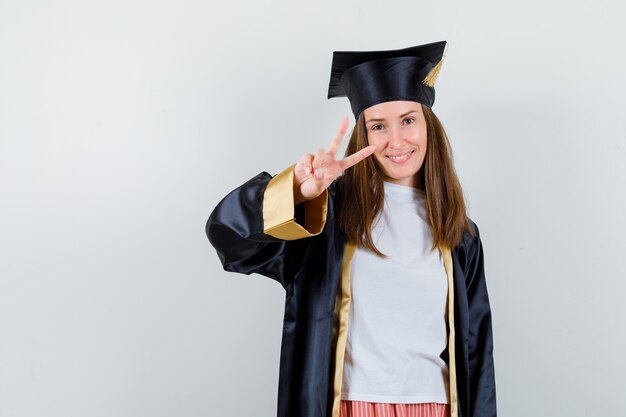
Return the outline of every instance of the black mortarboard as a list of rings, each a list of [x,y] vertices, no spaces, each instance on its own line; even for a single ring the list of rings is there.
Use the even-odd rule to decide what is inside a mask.
[[[434,85],[442,63],[447,42],[442,41],[396,50],[376,51],[334,51],[328,95],[328,98],[348,96],[355,119],[364,110],[373,105],[387,101],[402,100],[416,101],[432,107],[435,97]]]

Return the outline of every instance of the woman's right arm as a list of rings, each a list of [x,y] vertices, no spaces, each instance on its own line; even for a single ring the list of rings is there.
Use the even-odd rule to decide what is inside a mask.
[[[296,263],[302,258],[297,251],[303,246],[289,242],[317,235],[322,232],[326,220],[329,185],[346,169],[361,161],[374,152],[375,146],[369,146],[340,160],[335,160],[335,155],[347,130],[348,121],[345,117],[328,150],[319,149],[316,154],[306,154],[295,164],[273,177],[264,172],[256,176],[227,195],[212,212],[206,224],[206,234],[215,248],[225,270],[247,274],[258,273],[277,280],[286,288],[290,281],[292,273],[286,269],[288,265],[297,270]]]
[[[326,219],[328,193],[325,189],[319,196],[303,202],[297,209],[294,200],[294,165],[272,178],[266,171],[257,175],[228,194],[211,213],[206,225],[206,232],[210,242],[214,247],[225,270],[247,274],[258,273],[274,279],[286,287],[289,281],[285,258],[290,241],[318,235],[323,229]]]

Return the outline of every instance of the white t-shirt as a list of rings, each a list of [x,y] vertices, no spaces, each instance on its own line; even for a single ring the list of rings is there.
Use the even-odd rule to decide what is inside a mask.
[[[373,225],[372,235],[376,247],[388,257],[384,259],[358,247],[351,263],[351,286],[352,294],[343,375],[341,399],[389,403],[419,403],[428,402],[449,403],[448,366],[439,356],[447,347],[447,332],[445,312],[448,288],[446,273],[439,250],[431,250],[432,239],[426,207],[424,191],[406,186],[385,182],[385,203],[383,211]]]

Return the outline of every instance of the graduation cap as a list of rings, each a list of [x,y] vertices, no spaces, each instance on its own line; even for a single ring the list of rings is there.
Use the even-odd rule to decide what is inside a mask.
[[[334,51],[329,85],[328,98],[348,96],[355,119],[365,109],[376,104],[389,101],[400,100],[416,101],[432,107],[435,97],[434,85],[445,56],[446,40],[397,50],[373,51]]]

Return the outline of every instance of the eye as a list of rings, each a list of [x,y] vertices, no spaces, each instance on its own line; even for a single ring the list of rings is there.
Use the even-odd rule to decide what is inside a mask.
[[[381,130],[384,126],[381,124],[376,124],[374,125],[373,125],[371,129],[374,130]]]
[[[409,117],[405,118],[404,122],[407,124],[411,124],[415,122],[415,119],[412,117]]]

